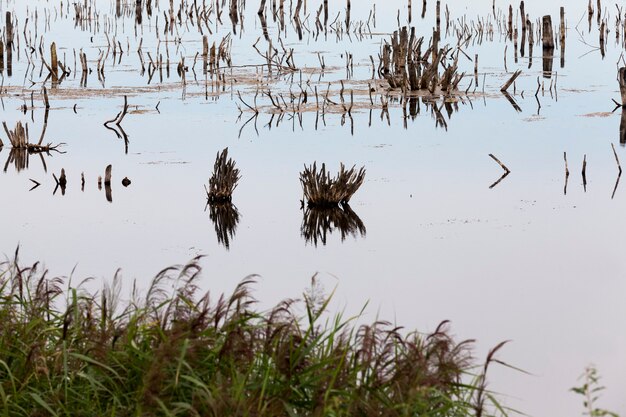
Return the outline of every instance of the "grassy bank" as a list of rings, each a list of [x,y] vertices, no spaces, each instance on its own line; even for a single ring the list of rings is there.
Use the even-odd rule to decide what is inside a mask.
[[[498,345],[483,364],[478,365],[471,356],[472,341],[456,342],[450,335],[445,321],[431,335],[405,331],[384,322],[358,326],[353,320],[325,312],[329,299],[309,292],[299,300],[287,300],[268,311],[258,311],[248,289],[255,283],[252,276],[241,282],[231,295],[214,298],[200,293],[197,287],[200,271],[196,258],[188,264],[162,270],[143,293],[120,294],[120,276],[116,276],[111,285],[96,293],[90,293],[65,279],[51,277],[37,265],[21,268],[16,258],[0,266],[0,416],[143,416],[152,415],[219,416],[484,416],[503,412],[486,389],[484,376]]]

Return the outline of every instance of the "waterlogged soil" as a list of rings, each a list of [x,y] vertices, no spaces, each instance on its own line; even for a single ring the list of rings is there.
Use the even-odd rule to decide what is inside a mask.
[[[320,1],[308,1],[302,14],[302,39],[291,18],[295,5],[285,2],[285,26],[273,18],[269,1],[266,39],[254,3],[242,9],[234,33],[226,5],[219,22],[213,9],[201,31],[183,15],[172,32],[164,32],[169,3],[163,1],[138,24],[133,2],[117,15],[114,2],[97,2],[89,20],[77,21],[73,5],[11,0],[0,4],[1,20],[9,10],[17,20],[20,43],[13,52],[12,75],[8,75],[5,58],[0,91],[2,121],[12,130],[18,121],[28,125],[31,140],[40,136],[45,121],[44,85],[50,100],[44,143],[63,144],[56,153],[33,154],[12,152],[4,131],[0,131],[0,188],[3,198],[0,251],[10,257],[19,244],[23,262],[41,261],[55,274],[96,277],[88,285],[98,287],[121,267],[127,289],[135,279],[141,289],[162,268],[203,254],[203,287],[215,294],[230,290],[248,274],[260,274],[256,295],[264,307],[304,292],[315,273],[328,294],[335,290],[333,308],[355,314],[367,302],[366,321],[378,317],[427,332],[449,318],[459,339],[476,338],[478,359],[500,341],[511,340],[499,358],[528,372],[494,367],[489,386],[502,395],[503,404],[533,416],[582,415],[582,400],[569,391],[588,364],[596,364],[606,388],[597,405],[626,415],[626,327],[625,189],[616,160],[626,163],[626,143],[620,142],[620,126],[626,118],[610,99],[619,100],[616,67],[624,50],[623,27],[616,38],[616,4],[603,4],[609,32],[602,57],[595,14],[589,24],[586,4],[567,0],[557,4],[527,0],[525,9],[536,29],[542,16],[550,14],[558,37],[559,6],[565,6],[567,31],[564,60],[558,42],[550,73],[545,72],[540,39],[524,57],[505,33],[509,3],[485,1],[442,1],[441,44],[459,45],[457,29],[491,27],[492,34],[474,35],[459,54],[459,71],[466,74],[453,94],[393,91],[377,73],[381,46],[399,26],[409,23],[406,2],[352,2],[350,31],[346,31],[345,4],[332,4],[327,31],[315,29]],[[350,210],[327,213],[301,209],[300,170],[316,160],[335,172],[341,163],[366,167],[366,181],[350,201]],[[217,153],[227,147],[242,175],[230,209],[218,210],[207,206],[205,190]],[[227,35],[231,65],[221,61],[219,72],[203,72],[203,34],[218,45]],[[429,1],[422,19],[422,2],[414,2],[410,21],[427,45],[436,23],[434,1]],[[39,52],[40,43],[47,63],[52,41],[70,74],[53,86]],[[268,38],[281,58],[293,48],[294,68],[267,67]],[[506,98],[499,90],[517,68],[523,71]],[[85,85],[81,81],[80,50],[86,54],[89,70]],[[97,185],[107,166],[112,164],[111,188]],[[125,96],[129,107],[121,123],[103,126],[122,110]],[[68,184],[62,191],[55,182],[64,168]],[[515,23],[520,33],[519,4],[513,4]],[[489,155],[497,157],[511,172],[507,175]],[[164,62],[151,71],[149,63],[160,56]],[[478,54],[478,75],[474,75],[474,54]],[[123,49],[113,54],[113,38]],[[184,57],[183,74],[176,70]]]

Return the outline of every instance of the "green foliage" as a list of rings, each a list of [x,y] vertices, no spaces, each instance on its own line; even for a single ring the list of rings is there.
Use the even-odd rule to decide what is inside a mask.
[[[431,335],[403,331],[387,322],[356,326],[355,319],[328,315],[329,298],[316,291],[306,294],[302,301],[286,300],[267,312],[257,312],[249,289],[256,277],[245,278],[229,297],[211,298],[209,294],[199,295],[196,283],[201,272],[196,259],[185,265],[164,269],[154,278],[144,297],[134,291],[122,301],[120,274],[98,293],[88,293],[82,285],[72,286],[70,280],[50,277],[36,264],[25,269],[16,260],[0,265],[0,416],[434,416],[467,416],[506,412],[485,388],[485,372],[495,350],[482,368],[474,366],[470,355],[471,341],[456,343],[450,335],[445,321]]]
[[[597,401],[600,397],[600,393],[606,388],[600,384],[600,377],[596,368],[592,365],[589,365],[581,376],[582,384],[581,386],[571,388],[571,391],[582,396],[583,398],[583,405],[585,409],[585,415],[592,417],[619,417],[619,415],[613,412],[600,408],[596,406]]]

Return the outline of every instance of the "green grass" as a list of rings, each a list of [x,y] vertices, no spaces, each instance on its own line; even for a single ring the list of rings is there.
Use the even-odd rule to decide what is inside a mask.
[[[93,294],[66,279],[50,277],[38,264],[22,269],[15,254],[15,259],[0,265],[0,416],[450,416],[483,416],[505,413],[485,387],[485,373],[500,345],[491,352],[485,364],[477,365],[471,357],[472,341],[454,342],[445,321],[431,334],[405,331],[384,321],[358,326],[355,319],[327,313],[330,298],[309,292],[300,301],[287,299],[269,311],[258,311],[249,291],[256,278],[243,279],[231,295],[214,298],[200,293],[196,285],[200,272],[197,260],[160,271],[142,297],[136,289],[122,297],[119,273],[110,285]]]

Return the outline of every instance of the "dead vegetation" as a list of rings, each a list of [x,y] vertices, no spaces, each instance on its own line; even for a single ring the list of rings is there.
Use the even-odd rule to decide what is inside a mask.
[[[379,75],[386,79],[392,88],[399,88],[405,91],[428,91],[432,94],[441,93],[448,95],[452,92],[458,90],[458,86],[465,74],[458,74],[458,64],[460,48],[453,49],[449,46],[439,47],[440,33],[435,29],[428,46],[423,53],[424,37],[416,38],[415,26],[410,28],[405,26],[394,32],[390,43],[386,42],[381,51],[379,66]],[[438,72],[440,67],[444,69],[442,73]]]
[[[235,161],[228,157],[228,148],[225,148],[222,152],[218,152],[214,166],[213,172],[209,182],[209,187],[204,186],[207,195],[207,199],[210,204],[232,202],[232,195],[238,184],[239,179],[241,178],[239,170],[235,165]]]
[[[363,166],[357,171],[354,165],[350,170],[346,170],[343,163],[340,164],[340,168],[338,174],[334,177],[327,171],[324,162],[318,172],[316,161],[310,166],[304,166],[304,170],[300,174],[300,180],[304,195],[302,206],[306,202],[307,206],[312,207],[329,207],[336,206],[340,204],[348,204],[350,200],[363,183],[365,176],[365,169]]]
[[[26,150],[30,153],[35,153],[56,151],[58,147],[63,144],[52,145],[51,143],[46,144],[42,144],[45,133],[45,125],[43,131],[37,144],[31,143],[29,137],[28,124],[24,125],[18,121],[14,129],[10,130],[5,122],[3,122],[3,127],[12,148],[17,149]]]

